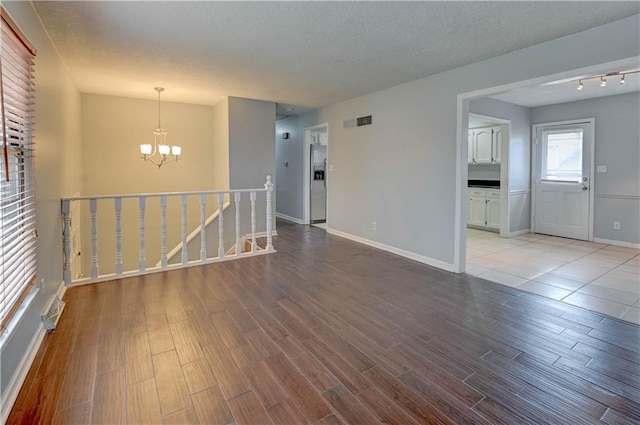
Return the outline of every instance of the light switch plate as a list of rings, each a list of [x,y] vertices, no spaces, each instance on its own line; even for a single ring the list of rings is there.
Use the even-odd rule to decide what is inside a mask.
[[[596,170],[598,173],[602,173],[606,172],[606,165],[598,165],[596,169]]]
[[[333,165],[331,164],[329,164],[329,171],[333,171]]]

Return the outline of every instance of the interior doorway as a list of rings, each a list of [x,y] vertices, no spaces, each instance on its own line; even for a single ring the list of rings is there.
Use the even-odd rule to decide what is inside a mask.
[[[534,125],[532,133],[536,142],[532,145],[534,165],[532,175],[534,186],[532,202],[532,232],[587,241],[593,240],[593,193],[591,183],[593,179],[594,119],[548,123]]]
[[[329,180],[328,182],[329,129],[326,123],[304,128],[304,179],[303,208],[304,224],[319,224],[327,222]]]
[[[467,203],[467,227],[497,232],[503,237],[509,237],[509,142],[511,131],[511,120],[475,113],[469,113],[468,136],[468,158]]]
[[[470,103],[474,99],[491,98],[518,104],[512,100],[516,97],[533,101],[538,105],[522,105],[528,107],[554,104],[579,100],[575,95],[580,92],[573,83],[579,76],[601,74],[618,70],[636,67],[638,57],[633,57],[617,61],[590,66],[494,87],[481,89],[470,92],[459,94],[457,98],[457,133],[456,138],[457,154],[456,177],[456,221],[454,231],[454,254],[453,269],[457,272],[465,272],[467,259],[467,218],[468,198],[467,194],[468,174],[468,131]],[[529,186],[521,189],[510,187],[508,197],[520,194],[524,201],[516,206],[512,206],[511,211],[522,211],[526,219],[516,221],[512,213],[509,217],[511,223],[510,236],[517,238],[521,226],[523,232],[538,231],[531,219],[533,191],[532,182],[533,170],[530,170]],[[535,167],[534,157],[530,155],[528,163],[523,162],[519,163],[514,162],[514,138],[509,142],[510,158],[510,168]],[[521,152],[528,152],[533,155],[532,149],[527,147],[527,140],[523,139],[519,147]],[[591,209],[593,207],[593,191],[588,189]],[[592,230],[593,213],[589,213],[589,226]],[[590,229],[589,239],[593,237],[593,233]],[[534,135],[530,134],[528,139],[533,139]],[[590,173],[594,172],[592,163]],[[529,134],[532,127],[529,123]]]

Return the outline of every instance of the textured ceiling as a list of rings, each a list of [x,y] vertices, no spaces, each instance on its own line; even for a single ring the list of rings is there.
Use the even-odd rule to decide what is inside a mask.
[[[153,86],[165,86],[164,100],[214,105],[226,95],[273,101],[295,108],[289,114],[330,104],[553,39],[640,13],[640,3],[636,2],[153,2],[110,1],[62,2],[34,2],[34,6],[78,88],[82,92],[154,99]]]

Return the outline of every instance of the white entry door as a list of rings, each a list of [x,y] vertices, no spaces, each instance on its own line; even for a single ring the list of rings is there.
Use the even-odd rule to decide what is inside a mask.
[[[533,211],[535,232],[574,239],[589,240],[590,220],[591,163],[592,145],[592,122],[579,122],[559,125],[536,126],[536,154],[534,172],[534,200]]]

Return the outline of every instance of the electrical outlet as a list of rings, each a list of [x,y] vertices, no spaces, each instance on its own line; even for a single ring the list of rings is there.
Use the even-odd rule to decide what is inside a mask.
[[[614,230],[620,230],[621,228],[621,223],[616,221],[615,222],[614,220],[613,225]]]
[[[607,170],[606,165],[597,165],[596,170],[599,173],[605,173]]]
[[[376,222],[372,222],[372,230],[377,230],[377,224]]]

